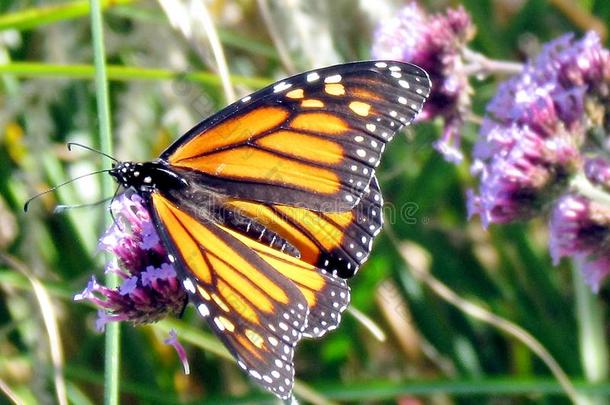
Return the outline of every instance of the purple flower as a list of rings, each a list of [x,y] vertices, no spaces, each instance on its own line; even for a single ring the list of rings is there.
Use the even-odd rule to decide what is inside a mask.
[[[181,343],[178,341],[176,332],[173,329],[169,331],[169,338],[165,339],[163,343],[170,345],[174,347],[183,366],[184,372],[186,375],[190,374],[190,368],[185,350]]]
[[[501,85],[497,93],[488,106],[473,153],[474,160],[471,170],[480,180],[479,190],[468,194],[470,212],[480,214],[484,224],[508,222],[527,219],[546,212],[555,200],[570,190],[570,180],[583,170],[583,150],[588,149],[589,134],[603,124],[603,120],[596,122],[590,111],[605,105],[602,98],[607,96],[607,85],[610,80],[610,57],[608,51],[602,48],[595,34],[589,34],[580,41],[574,41],[571,35],[564,36],[546,45],[540,55],[525,66],[522,72]]]
[[[554,263],[558,264],[562,257],[574,257],[582,270],[586,280],[591,286],[594,291],[598,291],[602,281],[610,274],[610,207],[598,203],[578,195],[568,194],[558,200],[553,209],[550,221],[550,251]]]
[[[471,90],[467,76],[462,68],[463,63],[462,52],[466,45],[474,36],[475,30],[470,17],[462,7],[454,10],[450,9],[444,14],[428,15],[413,1],[396,16],[382,23],[375,33],[372,53],[374,58],[383,59],[392,59],[410,62],[419,65],[429,73],[432,83],[432,91],[418,119],[423,120],[431,120],[437,117],[443,117],[445,124],[442,138],[434,145],[449,161],[458,162],[463,158],[459,146],[459,131],[463,121],[463,114],[469,109]]]
[[[495,128],[489,135],[489,140],[484,151],[480,149],[477,156],[485,156],[486,160],[477,160],[472,168],[473,174],[480,176],[479,196],[471,192],[469,196],[469,205],[471,214],[480,213],[484,225],[491,223],[505,223],[520,219],[528,219],[541,213],[547,205],[564,190],[571,175],[577,166],[580,156],[577,148],[568,134],[546,139],[530,128],[515,125],[506,128],[502,127]]]
[[[593,184],[599,186],[605,190],[610,192],[610,163],[607,159],[600,157],[596,157],[594,158],[586,159],[584,166],[584,172],[587,179]]]
[[[82,293],[75,295],[74,300],[88,300],[100,308],[97,326],[99,330],[103,330],[105,324],[111,321],[128,321],[134,324],[155,322],[169,315],[181,313],[187,302],[187,296],[177,280],[175,270],[169,261],[166,252],[154,227],[149,213],[138,195],[124,193],[117,198],[111,206],[117,222],[110,226],[100,240],[99,248],[112,253],[116,258],[107,265],[106,271],[118,274],[123,281],[118,288],[111,288],[101,285],[93,278]]]

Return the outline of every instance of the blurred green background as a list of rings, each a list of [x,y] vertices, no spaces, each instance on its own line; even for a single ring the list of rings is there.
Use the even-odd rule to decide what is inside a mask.
[[[320,341],[302,341],[296,355],[297,396],[304,403],[518,403],[570,403],[548,367],[521,339],[467,313],[471,304],[521,326],[537,339],[591,403],[605,403],[610,394],[606,357],[601,357],[601,375],[591,377],[580,351],[589,342],[579,323],[574,276],[567,261],[553,268],[548,254],[545,219],[483,230],[478,219],[466,220],[465,190],[473,185],[467,159],[457,167],[444,161],[431,147],[441,127],[438,123],[413,126],[390,145],[377,173],[386,199],[386,230],[378,238],[371,258],[352,282],[352,306],[373,320],[386,337],[382,341],[351,314],[346,315],[339,329]],[[79,150],[68,153],[64,144],[71,141],[99,147],[92,45],[88,1],[0,1],[0,317],[0,388],[28,403],[56,403],[57,377],[63,374],[70,404],[101,403],[103,395],[104,336],[94,330],[95,308],[72,301],[93,273],[102,278],[103,257],[95,247],[108,215],[105,204],[53,214],[55,205],[89,203],[104,199],[98,177],[78,182],[36,201],[26,215],[21,208],[28,196],[73,177],[107,166],[109,162]],[[187,1],[102,0],[115,156],[120,159],[149,160],[197,121],[228,104],[203,22],[188,11]],[[245,0],[205,2],[224,51],[234,92],[239,97],[289,74],[334,63],[369,58],[373,29],[407,3],[396,1]],[[144,327],[121,326],[121,398],[124,403],[272,403],[276,400],[254,387],[234,363],[218,355],[222,348],[190,307],[182,319]],[[526,0],[419,1],[427,10],[440,11],[463,4],[479,29],[471,47],[493,58],[520,61],[537,52],[541,44],[566,32],[582,33],[595,28],[607,43],[605,22],[610,19],[610,2],[603,0],[558,1]],[[173,326],[188,350],[192,373],[185,377],[173,349],[161,342]],[[474,83],[474,122],[502,78],[485,77]],[[602,336],[608,331],[607,303],[610,291],[607,286],[593,299]],[[463,130],[467,151],[476,137],[477,125],[468,123]],[[439,295],[444,285],[466,301],[450,303]]]

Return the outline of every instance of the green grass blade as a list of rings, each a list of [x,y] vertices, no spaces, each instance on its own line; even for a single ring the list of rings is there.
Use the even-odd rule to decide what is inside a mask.
[[[460,379],[452,380],[436,379],[428,381],[422,380],[416,380],[405,382],[394,382],[382,381],[378,382],[364,381],[359,384],[324,386],[316,386],[318,390],[328,397],[335,400],[356,402],[389,400],[408,395],[415,395],[426,396],[436,394],[444,394],[459,397],[470,397],[484,395],[491,395],[496,398],[503,396],[526,395],[554,395],[565,397],[564,389],[555,380],[540,378],[522,379],[510,377],[501,378],[469,379]],[[610,384],[590,384],[579,380],[575,385],[579,392],[607,397],[610,393]]]
[[[90,8],[88,0],[80,0],[61,4],[56,4],[42,7],[30,8],[16,12],[0,15],[0,31],[10,29],[26,30],[53,23],[59,21],[81,17],[89,14]],[[136,0],[101,0],[101,4],[102,9],[113,6],[132,3]]]
[[[164,69],[138,67],[114,65],[107,65],[107,74],[108,80],[117,81],[144,80],[176,80],[180,79],[218,87],[222,85],[220,79],[216,74],[207,72],[180,72]],[[95,66],[83,64],[65,65],[30,62],[16,62],[0,65],[0,74],[9,74],[21,78],[55,78],[92,79],[95,75]],[[265,78],[230,75],[233,83],[253,88],[259,88],[270,84],[273,80]]]
[[[112,156],[112,144],[110,112],[105,54],[101,5],[99,0],[91,0],[91,20],[95,67],[95,79],[99,127],[100,149],[104,153]],[[105,404],[114,405],[119,403],[119,356],[120,350],[119,331],[119,323],[111,323],[106,326],[105,367],[105,385],[104,390]],[[102,176],[102,195],[109,195],[112,191],[113,186],[111,176]],[[113,287],[119,284],[119,275],[109,272],[106,276],[106,285]]]

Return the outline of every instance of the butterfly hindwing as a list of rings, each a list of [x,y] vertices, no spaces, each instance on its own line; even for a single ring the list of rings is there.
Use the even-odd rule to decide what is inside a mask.
[[[351,278],[369,256],[373,241],[381,229],[383,222],[382,209],[383,201],[377,180],[374,176],[359,204],[350,211],[338,212],[316,212],[303,208],[259,203],[247,201],[233,200],[226,203],[234,210],[257,221],[268,229],[278,234],[299,251],[301,260],[343,278]]]
[[[339,325],[342,312],[349,306],[350,292],[346,281],[320,268],[279,251],[229,229],[225,230],[241,241],[255,252],[281,274],[294,282],[306,299],[309,310],[306,327],[303,331],[304,336],[311,337],[320,337],[329,331],[334,329]]]
[[[197,125],[172,145],[160,157],[174,168],[197,173],[201,181],[217,192],[237,199],[284,205],[294,205],[315,211],[332,212],[349,210],[356,206],[367,188],[386,144],[401,127],[409,124],[420,110],[430,90],[430,82],[426,73],[414,65],[398,62],[373,61],[351,63],[315,70],[297,75],[263,89],[233,104]]]
[[[290,397],[294,381],[293,353],[295,345],[300,339],[306,327],[309,308],[307,299],[293,281],[277,270],[254,250],[214,223],[190,215],[158,193],[153,193],[150,198],[153,217],[173,261],[180,279],[199,313],[206,318],[211,328],[221,339],[243,369],[260,385],[282,398]]]

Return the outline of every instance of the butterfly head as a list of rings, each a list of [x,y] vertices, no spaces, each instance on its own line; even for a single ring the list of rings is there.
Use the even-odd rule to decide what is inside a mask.
[[[113,163],[110,174],[119,184],[126,188],[132,187],[138,189],[142,188],[139,186],[147,184],[153,186],[153,179],[150,173],[146,173],[142,163],[128,162]]]
[[[121,162],[113,164],[110,174],[120,185],[126,188],[132,188],[139,192],[151,192],[160,187],[179,187],[187,185],[186,181],[177,173],[161,162],[154,161],[152,162]]]

